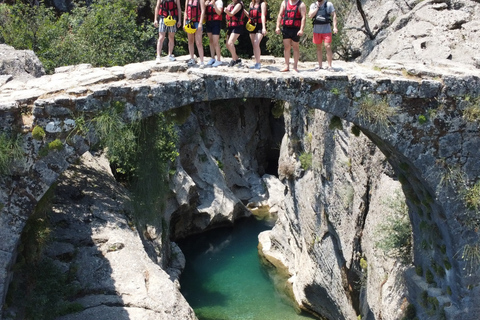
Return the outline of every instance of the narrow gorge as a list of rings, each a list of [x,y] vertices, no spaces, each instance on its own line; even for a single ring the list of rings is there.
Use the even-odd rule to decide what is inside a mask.
[[[292,295],[298,307],[314,315],[331,319],[378,318],[396,319],[403,315],[407,306],[407,290],[403,274],[409,265],[387,255],[375,244],[380,240],[379,227],[391,217],[398,218],[391,208],[392,203],[405,203],[399,183],[385,157],[365,135],[356,131],[353,125],[322,112],[270,99],[235,99],[189,105],[173,111],[178,124],[180,154],[170,179],[171,192],[161,219],[146,220],[145,229],[137,235],[130,221],[133,215],[128,192],[115,182],[106,160],[86,155],[81,158],[82,165],[76,165],[63,174],[56,187],[52,211],[48,216],[55,241],[47,246],[46,257],[81,286],[75,301],[85,308],[82,312],[63,316],[62,320],[91,318],[106,313],[118,318],[186,319],[194,316],[175,286],[162,270],[155,270],[156,262],[177,282],[184,261],[174,241],[215,228],[234,225],[236,221],[266,207],[277,220],[272,231],[265,231],[259,236],[261,252],[265,259],[281,272],[287,272],[289,280],[280,287]],[[166,300],[167,290],[178,292]],[[368,267],[362,266],[361,260],[367,261]]]

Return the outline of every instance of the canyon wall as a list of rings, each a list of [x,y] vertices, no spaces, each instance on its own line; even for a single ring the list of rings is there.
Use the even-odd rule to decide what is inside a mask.
[[[390,258],[375,245],[380,240],[379,227],[392,213],[387,202],[405,202],[399,184],[392,176],[392,171],[384,156],[374,144],[362,134],[355,136],[351,131],[351,125],[343,121],[343,128],[333,127],[330,115],[297,106],[290,106],[285,113],[287,132],[282,143],[279,164],[279,176],[287,189],[284,206],[279,212],[279,218],[273,230],[262,233],[259,238],[262,251],[266,258],[279,268],[287,268],[290,275],[289,282],[295,298],[301,308],[329,319],[357,319],[358,314],[364,319],[399,319],[406,307],[406,292],[403,275],[406,266],[396,259]],[[311,161],[305,165],[306,154],[311,156]],[[367,267],[361,264],[361,260],[365,260]]]

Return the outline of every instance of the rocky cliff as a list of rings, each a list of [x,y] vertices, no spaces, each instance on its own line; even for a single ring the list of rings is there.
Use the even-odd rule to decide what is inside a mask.
[[[114,179],[107,160],[103,157],[93,156],[87,151],[76,166],[71,166],[59,179],[44,215],[32,216],[22,238],[22,250],[16,269],[21,271],[25,261],[28,272],[26,285],[24,280],[25,274],[16,273],[9,294],[10,308],[5,311],[3,319],[46,318],[62,315],[59,319],[65,320],[86,319],[196,319],[193,311],[181,294],[175,277],[183,267],[185,262],[180,249],[172,242],[174,259],[163,269],[147,253],[152,246],[139,234],[132,221],[132,212],[129,193]],[[42,250],[42,254],[36,258],[31,246],[26,247],[30,237],[38,239],[42,235],[51,239]],[[42,228],[38,227],[39,221],[48,222]]]
[[[359,314],[364,319],[398,319],[405,309],[404,300],[406,292],[401,275],[407,266],[394,259],[388,257],[374,245],[379,239],[377,229],[391,213],[386,204],[387,201],[402,201],[403,198],[392,200],[400,185],[391,176],[392,171],[381,152],[364,135],[356,136],[350,132],[351,126],[347,123],[334,127],[330,115],[317,111],[309,111],[299,106],[291,106],[285,113],[287,133],[282,143],[279,165],[279,174],[287,190],[284,205],[278,213],[279,217],[273,230],[262,233],[259,238],[262,252],[268,260],[278,267],[287,269],[290,276],[289,282],[298,305],[302,308],[329,319],[356,319]],[[361,265],[360,260],[366,261],[367,266]],[[307,155],[312,158],[306,162]]]
[[[480,67],[480,23],[478,19],[480,12],[480,5],[478,1],[464,0],[433,0],[419,1],[415,0],[399,1],[383,0],[379,1],[367,0],[362,2],[367,19],[374,38],[370,38],[358,29],[365,30],[361,16],[354,7],[346,21],[347,36],[351,44],[361,55],[357,60],[362,61],[373,61],[379,59],[394,59],[441,63],[447,60],[457,61]]]

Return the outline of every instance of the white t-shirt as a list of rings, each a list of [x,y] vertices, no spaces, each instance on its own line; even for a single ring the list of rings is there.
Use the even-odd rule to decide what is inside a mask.
[[[332,32],[330,24],[314,24],[313,27],[313,32],[316,33],[330,33]],[[335,10],[333,4],[329,1],[328,0],[326,9],[328,13],[332,14]],[[310,5],[310,11],[316,10],[318,3],[319,2],[315,2]],[[318,10],[317,15],[319,14],[322,9],[323,11],[324,4],[322,4],[321,8]]]

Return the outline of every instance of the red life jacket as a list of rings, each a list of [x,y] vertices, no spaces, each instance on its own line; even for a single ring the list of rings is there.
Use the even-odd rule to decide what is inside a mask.
[[[161,16],[168,17],[166,16],[170,15],[175,19],[177,19],[178,15],[178,9],[175,0],[166,0],[162,1],[158,14]]]
[[[206,6],[206,17],[207,21],[222,21],[222,16],[221,14],[217,14],[215,10],[213,5],[210,5]]]
[[[242,8],[233,16],[226,15],[227,25],[229,27],[243,26],[244,24],[243,18],[244,19],[243,3],[241,1],[237,3],[241,3]],[[227,6],[227,9],[231,12],[234,8],[236,4],[232,3]]]
[[[249,13],[249,17],[252,23],[257,24],[261,24],[262,22],[261,15],[262,17],[261,7],[261,3],[257,5],[259,6],[257,8],[255,4],[252,8],[252,6],[250,6]]]
[[[189,0],[187,4],[186,15],[187,20],[191,22],[199,22],[201,14],[200,1],[201,0]]]
[[[301,13],[299,10],[300,4],[303,2],[300,0],[294,5],[291,5],[289,0],[285,0],[286,4],[282,21],[282,25],[285,27],[296,27],[300,28],[301,26],[301,20],[302,18]]]

